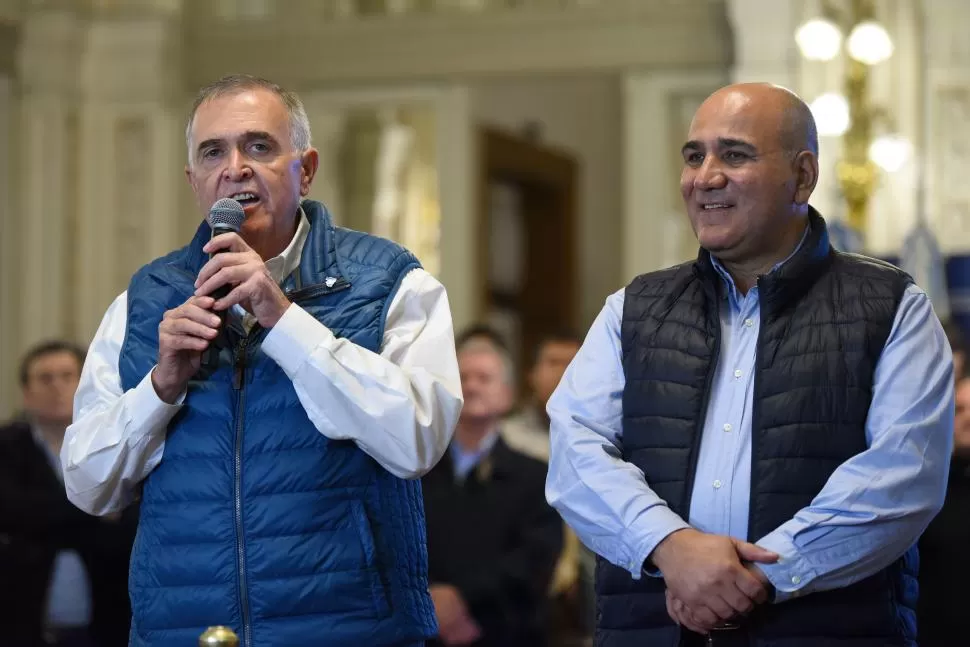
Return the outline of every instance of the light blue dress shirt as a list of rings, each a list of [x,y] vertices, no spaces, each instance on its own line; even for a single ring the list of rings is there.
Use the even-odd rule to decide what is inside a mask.
[[[497,431],[493,431],[483,438],[476,450],[470,452],[465,450],[457,441],[453,440],[449,447],[450,454],[452,461],[454,470],[454,474],[456,481],[464,481],[467,476],[492,449],[497,441],[499,435]]]
[[[551,422],[551,453],[545,496],[588,547],[639,579],[644,562],[658,544],[671,533],[686,527],[747,540],[751,465],[751,423],[756,346],[760,324],[760,306],[757,286],[742,295],[727,272],[715,263],[729,290],[721,306],[721,345],[704,426],[688,520],[681,519],[653,491],[638,468],[622,460],[622,396],[624,385],[620,335],[624,290],[611,294],[547,406]],[[764,537],[750,539],[781,556],[777,564],[759,565],[776,590],[775,603],[812,592],[845,587],[886,567],[913,545],[943,503],[952,445],[954,409],[952,355],[942,327],[924,291],[910,285],[900,302],[892,329],[875,370],[873,396],[865,431],[869,449],[842,463],[810,505]]]

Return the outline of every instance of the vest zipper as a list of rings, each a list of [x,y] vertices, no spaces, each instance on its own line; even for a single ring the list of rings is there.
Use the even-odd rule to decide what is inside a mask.
[[[242,462],[244,408],[246,359],[249,336],[247,334],[234,349],[234,368],[233,387],[237,394],[236,429],[235,428],[233,494],[237,565],[239,573],[239,595],[243,626],[242,645],[248,647],[252,646],[251,629],[251,621],[248,594],[248,585],[246,573],[246,560],[244,530],[242,511]]]
[[[351,283],[340,277],[333,284],[319,283],[296,289],[286,290],[285,294],[289,300],[295,303],[304,302],[318,297],[327,295],[345,290],[351,287]]]

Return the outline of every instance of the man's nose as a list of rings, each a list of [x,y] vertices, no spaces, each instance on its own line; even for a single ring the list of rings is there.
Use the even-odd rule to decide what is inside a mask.
[[[694,178],[694,185],[696,189],[703,190],[716,190],[724,187],[726,183],[726,177],[716,156],[708,155],[697,171]]]
[[[235,182],[241,181],[247,179],[252,176],[252,170],[246,157],[239,150],[235,150],[228,155],[227,165],[224,171],[225,179]]]

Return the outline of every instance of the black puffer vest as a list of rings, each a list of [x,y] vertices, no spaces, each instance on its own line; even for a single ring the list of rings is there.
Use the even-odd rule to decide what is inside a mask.
[[[810,232],[798,252],[779,269],[758,279],[761,313],[753,397],[751,498],[748,539],[756,542],[813,501],[837,466],[866,448],[865,425],[871,400],[874,370],[890,332],[901,297],[913,280],[895,267],[860,256],[840,253],[830,247],[824,220],[813,210],[810,215]],[[703,424],[720,345],[719,303],[725,286],[703,249],[697,261],[637,277],[626,289],[621,335],[626,385],[623,396],[623,458],[643,470],[647,482],[682,518],[687,519]],[[885,647],[889,645],[915,645],[916,548],[888,568],[852,586],[758,608],[746,625],[758,647]],[[676,647],[681,631],[666,614],[663,580],[644,576],[638,582],[626,571],[600,559],[596,579],[598,603],[597,644],[602,647]]]

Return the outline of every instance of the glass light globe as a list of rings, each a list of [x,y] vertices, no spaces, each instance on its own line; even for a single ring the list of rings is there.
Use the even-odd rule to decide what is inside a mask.
[[[909,159],[912,153],[912,145],[906,138],[899,135],[884,135],[875,139],[869,147],[869,157],[879,166],[886,171],[892,173],[901,169]]]
[[[816,98],[810,105],[811,112],[815,118],[818,134],[822,136],[842,136],[850,126],[850,112],[848,102],[842,95],[835,93],[825,93]]]
[[[894,45],[888,33],[882,25],[874,21],[865,21],[855,26],[849,36],[847,43],[848,52],[851,57],[867,65],[874,65],[888,59],[894,51]]]
[[[842,35],[837,25],[826,19],[816,18],[806,22],[796,30],[795,38],[802,55],[809,60],[817,60],[826,61],[831,60],[837,56],[841,47]]]

